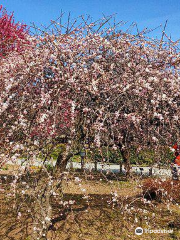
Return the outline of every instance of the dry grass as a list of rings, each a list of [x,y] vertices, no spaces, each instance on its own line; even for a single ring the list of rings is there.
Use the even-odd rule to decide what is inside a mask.
[[[116,193],[121,197],[132,197],[138,195],[136,194],[140,194],[141,190],[142,189],[138,188],[139,182],[133,181],[128,182],[122,181],[112,181],[108,182],[100,181],[95,181],[83,180],[82,182],[78,183],[74,182],[76,181],[72,181],[64,182],[63,185],[63,189],[64,193],[69,194],[97,194],[101,195],[108,194]]]
[[[148,239],[163,240],[180,239],[179,225],[180,221],[180,205],[160,203],[156,201],[150,202],[144,202],[141,196],[141,188],[138,187],[142,183],[141,180],[121,181],[114,180],[108,181],[100,180],[89,180],[84,177],[81,177],[82,181],[76,181],[74,175],[73,176],[69,176],[67,180],[63,182],[64,201],[73,200],[76,202],[71,206],[67,207],[66,218],[63,218],[54,224],[54,229],[49,231],[49,240],[115,240]],[[0,204],[1,208],[0,217],[0,240],[31,240],[31,224],[32,220],[27,213],[27,203],[22,203],[21,213],[23,214],[19,220],[12,207],[15,202],[8,200],[4,192],[0,192]],[[174,230],[173,234],[144,234],[139,237],[134,232],[137,226],[150,229],[172,229]],[[53,206],[54,216],[59,216],[61,211],[60,206],[53,202]],[[115,202],[111,201],[114,193],[118,196]]]
[[[87,210],[79,212],[74,212],[70,213],[67,219],[60,222],[56,224],[57,232],[49,232],[50,239],[55,240],[97,240],[121,240],[139,239],[143,240],[145,239],[149,240],[151,239],[158,240],[160,239],[165,240],[176,239],[180,239],[179,225],[178,206],[169,205],[169,211],[166,206],[160,204],[155,207],[150,207],[141,203],[137,202],[128,207],[126,211],[122,211],[122,209],[118,207],[110,208],[105,207],[101,208],[95,208],[89,207]],[[142,228],[153,229],[173,229],[173,234],[144,234],[140,236],[135,235],[134,231],[137,226],[141,226]]]

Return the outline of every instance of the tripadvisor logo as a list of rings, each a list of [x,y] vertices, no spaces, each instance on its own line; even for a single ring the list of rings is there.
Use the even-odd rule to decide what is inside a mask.
[[[150,229],[146,229],[145,227],[144,231],[141,227],[137,227],[135,230],[135,234],[137,235],[141,235],[144,233],[142,232],[147,233],[151,233],[149,234],[156,233],[173,233],[173,230],[172,229],[168,230],[170,229],[166,230],[168,229],[156,229],[154,230]]]
[[[138,235],[142,235],[143,233],[143,229],[141,227],[137,227],[135,230],[135,234]]]

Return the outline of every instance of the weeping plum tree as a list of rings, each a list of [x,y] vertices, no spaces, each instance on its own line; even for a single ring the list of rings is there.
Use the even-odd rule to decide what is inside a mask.
[[[115,28],[105,28],[106,19],[96,23],[89,23],[82,18],[82,25],[68,24],[65,28],[58,23],[54,23],[56,31],[50,33],[46,32],[37,36],[29,36],[30,47],[23,48],[20,54],[15,51],[0,60],[0,72],[1,88],[0,95],[1,153],[0,158],[2,164],[10,159],[16,162],[22,154],[29,165],[32,159],[43,159],[43,166],[33,186],[24,185],[25,190],[22,194],[29,194],[32,200],[33,238],[47,237],[47,233],[54,221],[51,204],[53,198],[60,202],[62,198],[61,185],[64,173],[68,160],[75,154],[79,152],[84,143],[88,143],[91,150],[107,146],[120,150],[124,161],[127,175],[130,173],[129,150],[134,145],[139,149],[149,146],[154,149],[163,144],[167,145],[173,140],[179,138],[179,89],[180,85],[179,76],[179,55],[175,43],[148,39],[143,32],[136,35],[125,33]],[[65,149],[59,153],[55,169],[51,172],[47,169],[45,163],[49,161],[52,151],[59,143],[63,143]]]

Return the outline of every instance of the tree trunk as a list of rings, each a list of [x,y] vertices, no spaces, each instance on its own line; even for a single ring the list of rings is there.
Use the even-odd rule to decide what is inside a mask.
[[[62,185],[63,173],[66,169],[66,166],[68,161],[72,156],[73,155],[68,152],[69,149],[67,147],[65,153],[60,153],[58,156],[55,168],[52,172],[43,172],[41,176],[39,176],[38,181],[36,178],[35,185],[33,190],[34,201],[32,204],[32,209],[34,213],[33,216],[33,228],[32,239],[35,240],[40,239],[44,240],[46,239],[47,240],[48,229],[49,229],[52,223],[52,219],[53,219],[51,202],[52,202],[53,193],[55,193],[57,198],[61,200],[63,196],[62,189]]]
[[[61,173],[66,170],[66,167],[68,162],[73,155],[73,154],[69,152],[69,146],[66,146],[66,148],[65,152],[59,153],[58,157],[56,162],[55,171],[60,171]]]
[[[33,191],[33,200],[31,208],[32,208],[33,216],[33,223],[32,236],[32,240],[43,239],[41,240],[46,240],[47,236],[48,230],[51,224],[52,214],[51,200],[52,194],[52,185],[48,183],[50,182],[47,176],[40,176],[40,179],[38,180],[36,185]]]
[[[81,156],[81,169],[83,172],[84,168],[84,156]]]
[[[97,172],[97,160],[96,159],[94,163],[95,165],[94,164],[95,168],[94,170]]]
[[[122,170],[122,162],[120,160],[120,173],[121,175],[123,171]]]
[[[123,148],[120,149],[124,164],[125,165],[126,177],[130,177],[130,171],[131,167],[130,166],[129,151],[127,149]]]
[[[149,176],[150,176],[154,175],[152,173],[153,168],[151,167],[150,166],[149,172]]]
[[[67,160],[64,155],[66,154],[60,153],[58,156],[57,161],[55,167],[56,172],[57,170],[60,171],[58,170],[65,171],[67,164],[67,163],[69,159]]]

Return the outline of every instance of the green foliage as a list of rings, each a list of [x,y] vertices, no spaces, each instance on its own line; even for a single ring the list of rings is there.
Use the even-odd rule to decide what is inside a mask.
[[[64,152],[66,147],[65,148],[65,144],[57,144],[53,149],[51,152],[50,156],[53,160],[57,160],[57,158],[59,154]]]
[[[149,148],[143,149],[141,151],[137,152],[136,149],[131,149],[130,152],[130,160],[131,164],[142,165],[150,166],[151,165],[156,164],[164,166],[170,164],[174,158],[174,155],[169,148],[170,147],[165,147],[163,146],[161,147],[155,151]]]
[[[75,162],[80,162],[81,160],[81,159],[80,155],[75,155],[72,157],[72,161]]]
[[[152,164],[154,159],[155,155],[154,151],[150,149],[141,150],[141,151],[137,153],[136,150],[137,149],[131,149],[130,152],[130,160],[131,164],[140,165],[146,165],[148,166]]]
[[[139,151],[138,152],[136,148],[132,148],[129,150],[130,156],[130,163],[136,165],[141,165],[150,166],[156,163],[156,164],[164,166],[170,164],[174,158],[174,155],[169,148],[170,147],[165,147],[163,146],[156,150],[158,151],[153,150],[150,148],[146,148]],[[112,148],[103,147],[100,149],[94,149],[93,153],[88,153],[88,157],[94,161],[100,162],[103,161],[111,163],[118,164],[123,160],[120,152],[121,151],[112,149]]]
[[[113,148],[103,147],[101,149],[97,149],[97,148],[92,151],[94,152],[88,152],[88,157],[94,161],[101,162],[103,161],[109,163],[120,163],[118,162],[122,161],[122,157],[120,151],[112,149]]]
[[[55,167],[48,163],[46,164],[45,165],[45,166],[48,172],[52,171],[54,168]]]
[[[8,166],[5,166],[0,169],[2,170],[8,170]]]
[[[130,163],[133,165],[139,165],[150,166],[156,163],[156,164],[160,165],[165,166],[170,164],[174,158],[174,155],[171,150],[167,147],[162,146],[156,151],[149,148],[146,148],[139,151],[138,152],[136,148],[132,148],[129,150],[130,156]],[[86,160],[89,160],[88,159],[92,162],[102,162],[118,164],[123,161],[120,151],[117,148],[117,150],[107,147],[101,147],[100,149],[96,148],[92,150],[86,150]],[[49,153],[47,160],[51,159],[54,161],[56,161],[59,154],[64,152],[66,147],[65,144],[58,144],[54,146],[50,144],[48,145],[47,145],[39,156],[39,159],[44,159],[45,156],[48,151]],[[75,155],[71,158],[73,162],[79,162],[82,160],[81,159],[80,155]],[[20,156],[24,159],[28,158],[27,157],[25,153]]]

